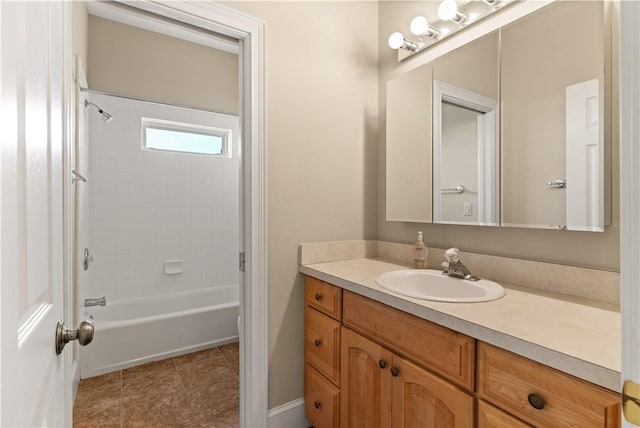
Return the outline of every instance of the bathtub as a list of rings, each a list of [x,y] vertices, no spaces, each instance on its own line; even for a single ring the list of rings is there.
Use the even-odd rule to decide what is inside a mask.
[[[110,301],[107,295],[107,306],[81,308],[86,318],[92,317],[95,329],[93,341],[87,346],[79,348],[80,378],[86,378],[166,358],[236,341],[238,337],[238,329],[237,322],[239,310],[238,285],[196,290],[172,294],[114,301]]]

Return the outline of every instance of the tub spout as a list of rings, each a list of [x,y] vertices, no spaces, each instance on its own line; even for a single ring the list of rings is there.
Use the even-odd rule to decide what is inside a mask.
[[[85,299],[85,307],[94,306],[106,306],[106,297],[104,296],[101,298],[89,298]]]

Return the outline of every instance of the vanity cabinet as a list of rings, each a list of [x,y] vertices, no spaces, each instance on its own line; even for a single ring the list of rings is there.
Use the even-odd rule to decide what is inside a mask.
[[[305,405],[307,417],[315,427],[451,427],[504,428],[549,427],[590,427],[615,428],[621,425],[620,398],[618,394],[528,359],[492,346],[410,314],[311,277],[305,277]]]
[[[340,357],[341,337],[342,289],[311,277],[305,277],[305,409],[307,417],[316,428],[333,427],[339,427],[340,407]]]
[[[381,426],[406,427],[473,427],[473,396],[465,392],[374,342],[345,327],[342,331],[343,344],[342,349],[342,385],[341,418],[343,427]]]

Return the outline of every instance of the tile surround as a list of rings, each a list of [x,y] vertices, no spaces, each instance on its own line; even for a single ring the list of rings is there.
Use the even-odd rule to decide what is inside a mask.
[[[588,299],[608,304],[619,305],[620,300],[619,281],[619,273],[601,270],[519,259],[465,252],[460,252],[462,260],[474,274],[495,281]],[[410,265],[412,258],[412,245],[372,240],[363,240],[359,241],[340,241],[320,243],[304,243],[300,245],[300,265],[364,258],[376,258],[394,261]],[[444,260],[444,249],[429,248],[428,266],[432,269],[441,269],[440,263]]]
[[[176,427],[239,427],[239,350],[238,342],[150,363],[87,379],[81,381],[74,406],[74,428],[95,427],[145,427],[149,426]]]
[[[219,120],[229,121],[219,126],[226,126],[238,119],[231,116],[92,93],[89,98],[115,117],[111,122],[104,124],[96,114],[89,114],[89,171],[82,171],[90,180],[83,185],[89,186],[89,247],[95,259],[81,288],[82,298],[106,295],[109,300],[114,300],[232,284],[237,282],[239,167],[238,157],[220,158],[191,154],[141,150],[141,116],[175,121],[210,125]],[[184,260],[184,273],[165,276],[162,265],[165,260]],[[231,153],[238,153],[237,142]]]

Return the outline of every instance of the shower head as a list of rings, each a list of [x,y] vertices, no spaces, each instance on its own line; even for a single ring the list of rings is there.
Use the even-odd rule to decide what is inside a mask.
[[[112,120],[113,119],[112,115],[111,115],[100,108],[97,104],[90,102],[89,101],[85,99],[85,107],[88,108],[90,104],[91,105],[97,108],[98,112],[101,114],[103,122],[108,122]]]

